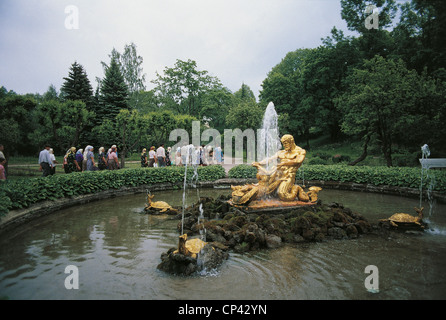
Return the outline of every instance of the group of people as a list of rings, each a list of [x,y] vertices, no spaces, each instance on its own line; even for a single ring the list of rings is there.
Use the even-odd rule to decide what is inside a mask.
[[[215,164],[221,164],[223,160],[223,153],[221,147],[217,146],[215,149],[210,146],[203,145],[194,147],[192,151],[191,146],[178,147],[176,152],[175,159],[175,166],[182,166],[186,164],[186,163],[195,165],[204,166]]]
[[[221,164],[223,160],[223,154],[220,147],[215,148],[202,146],[194,147],[194,155],[192,156],[189,151],[185,150],[189,146],[178,147],[174,158],[172,160],[172,150],[169,146],[166,151],[162,143],[156,150],[154,146],[150,147],[149,153],[145,147],[141,153],[141,167],[162,167],[175,165],[182,166],[188,163],[204,166],[214,164]],[[85,149],[76,149],[74,146],[67,150],[63,160],[62,166],[65,173],[102,170],[115,170],[120,168],[118,157],[117,145],[112,145],[106,153],[104,147],[100,147],[98,155],[97,162],[95,161],[94,150],[93,146],[88,145]],[[58,163],[50,144],[46,144],[44,148],[39,154],[39,169],[44,177],[55,174]],[[3,145],[0,144],[0,180],[6,180],[5,167],[6,161],[3,152]],[[186,159],[188,154],[191,156],[192,161]]]
[[[143,148],[141,154],[141,167],[162,167],[175,165],[176,166],[182,166],[187,163],[196,165],[205,166],[215,164],[221,164],[223,161],[223,152],[220,146],[215,148],[215,149],[209,146],[207,147],[203,145],[194,147],[192,152],[191,146],[178,147],[174,157],[172,151],[171,147],[167,147],[167,152],[164,148],[164,144],[161,144],[155,151],[155,146],[151,147],[148,153],[146,148]],[[187,159],[188,155],[190,159]]]
[[[98,159],[97,164],[95,161],[94,150],[93,146],[88,145],[85,149],[76,150],[75,146],[68,149],[64,157],[62,165],[65,173],[88,171],[105,170],[105,169],[114,170],[119,169],[120,166],[118,158],[117,146],[113,145],[106,153],[104,147],[99,147]],[[58,163],[55,158],[53,150],[48,143],[39,155],[39,170],[42,171],[42,176],[47,176],[55,174],[56,166]]]
[[[160,167],[171,166],[172,162],[170,158],[171,150],[169,146],[166,153],[163,143],[155,150],[155,146],[151,147],[148,153],[146,148],[143,148],[141,155],[141,167]]]

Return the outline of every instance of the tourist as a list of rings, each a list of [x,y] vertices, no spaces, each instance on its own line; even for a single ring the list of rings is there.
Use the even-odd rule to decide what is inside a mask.
[[[0,180],[6,180],[6,176],[5,167],[4,167],[6,163],[6,159],[2,157],[0,157]]]
[[[71,147],[67,152],[67,153],[64,158],[64,167],[65,173],[70,173],[78,171],[81,171],[81,169],[77,161],[76,160],[76,149],[75,147]]]
[[[3,152],[4,150],[4,145],[2,144],[0,144],[0,158],[6,159],[6,157]],[[5,174],[7,174],[8,170],[8,165],[7,160],[5,166],[4,164]]]
[[[210,145],[208,148],[208,152],[207,163],[209,165],[215,164],[214,150],[213,149]]]
[[[105,170],[107,167],[107,163],[106,159],[105,148],[104,147],[100,147],[99,149],[98,160],[98,169],[101,170]]]
[[[89,145],[84,149],[83,155],[82,166],[82,171],[87,171],[87,153],[90,151],[88,150],[92,147]]]
[[[178,147],[176,152],[175,161],[175,165],[178,166],[182,166],[181,149],[182,148]]]
[[[52,164],[51,173],[49,174],[54,175],[56,171],[56,165],[58,162],[56,160],[53,149],[51,148],[50,147],[49,151],[52,162],[51,162]]]
[[[141,158],[141,167],[148,167],[148,162],[146,148],[144,148],[142,149]]]
[[[201,165],[202,161],[201,156],[202,152],[201,151],[201,146],[197,146],[195,151],[195,155],[192,155],[192,159],[191,163],[197,165],[197,166]],[[194,162],[193,160],[195,160],[195,164]]]
[[[202,166],[206,165],[205,160],[205,147],[203,144],[200,148],[199,146],[199,165]]]
[[[49,144],[46,144],[43,150],[40,152],[39,157],[39,170],[43,172],[42,175],[44,177],[51,175],[52,161],[49,151],[50,147],[51,148]]]
[[[156,157],[155,147],[153,145],[150,149],[149,154],[149,161],[148,166],[150,167],[154,167],[156,163],[157,160]]]
[[[117,158],[118,156],[118,149],[116,145],[112,145],[111,147],[112,151],[114,148],[114,153],[115,151]]]
[[[116,149],[112,147],[109,154],[108,155],[108,169],[111,170],[115,170],[119,169],[119,161],[116,153]]]
[[[80,172],[82,171],[83,155],[83,149],[80,149],[76,152],[75,159],[78,165],[77,167],[77,171]]]
[[[214,151],[215,151],[215,157],[217,164],[221,164],[223,159],[222,158],[222,150],[220,146],[217,146]]]
[[[171,147],[168,147],[166,154],[166,164],[167,166],[171,166]]]
[[[161,167],[165,167],[166,156],[165,153],[164,144],[161,144],[159,148],[158,148],[156,152],[156,156],[158,161],[158,166]]]
[[[86,159],[86,170],[89,171],[95,171],[96,169],[94,158],[94,152],[93,154],[94,148],[95,147],[89,146],[88,146],[86,150],[87,150]]]

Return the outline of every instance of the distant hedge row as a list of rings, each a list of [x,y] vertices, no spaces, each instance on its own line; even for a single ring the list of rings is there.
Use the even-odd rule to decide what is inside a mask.
[[[101,171],[76,173],[56,175],[52,176],[8,181],[0,183],[0,215],[3,215],[14,209],[25,208],[33,204],[43,200],[55,200],[61,198],[89,194],[112,189],[118,189],[122,187],[129,187],[148,184],[147,185],[162,183],[176,183],[184,181],[184,167],[166,167],[162,168],[148,168],[124,169],[111,171],[107,170]],[[227,175],[223,166],[215,165],[214,166],[198,167],[198,181],[211,181],[223,178]],[[187,176],[188,180],[192,179],[194,176],[193,168],[188,168],[188,172]]]
[[[333,181],[348,182],[371,184],[378,186],[385,185],[414,188],[419,188],[421,181],[421,168],[401,167],[349,166],[344,165],[307,165],[297,170],[296,179]],[[239,165],[229,170],[228,175],[231,178],[255,178],[256,172],[256,168],[249,165]],[[446,191],[446,171],[442,170],[430,170],[430,175],[435,177],[435,182],[434,191]],[[423,189],[426,189],[431,180],[424,178],[423,185]]]

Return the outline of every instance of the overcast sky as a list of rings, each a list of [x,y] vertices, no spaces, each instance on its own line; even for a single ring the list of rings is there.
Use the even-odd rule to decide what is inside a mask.
[[[172,67],[177,59],[186,60],[196,60],[199,70],[205,70],[217,78],[234,93],[243,83],[248,84],[257,96],[268,73],[289,52],[301,48],[315,48],[321,44],[321,39],[330,35],[330,30],[335,26],[348,34],[345,23],[340,17],[340,0],[119,0],[0,0],[0,85],[21,94],[28,93],[44,93],[52,83],[59,91],[72,63],[76,61],[84,66],[93,88],[97,87],[96,78],[104,76],[100,61],[109,61],[109,55],[113,48],[123,53],[124,46],[133,42],[137,47],[137,53],[144,58],[143,68],[147,81],[147,89],[153,88],[152,80],[167,67]],[[73,11],[65,12],[69,5],[74,5],[78,10],[78,29],[66,28],[75,26]]]

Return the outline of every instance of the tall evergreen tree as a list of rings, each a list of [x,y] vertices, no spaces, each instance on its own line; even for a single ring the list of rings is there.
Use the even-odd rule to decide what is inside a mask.
[[[61,95],[63,99],[68,100],[79,100],[85,103],[88,110],[92,111],[93,107],[93,90],[89,80],[83,66],[79,64],[75,61],[71,66],[68,77],[64,77],[65,82],[63,84],[61,90]]]
[[[118,64],[116,60],[112,58],[110,65],[106,68],[105,77],[101,82],[98,111],[96,112],[98,117],[101,121],[105,119],[115,120],[114,119],[121,109],[128,109],[128,99],[129,93],[127,85],[126,85]]]

